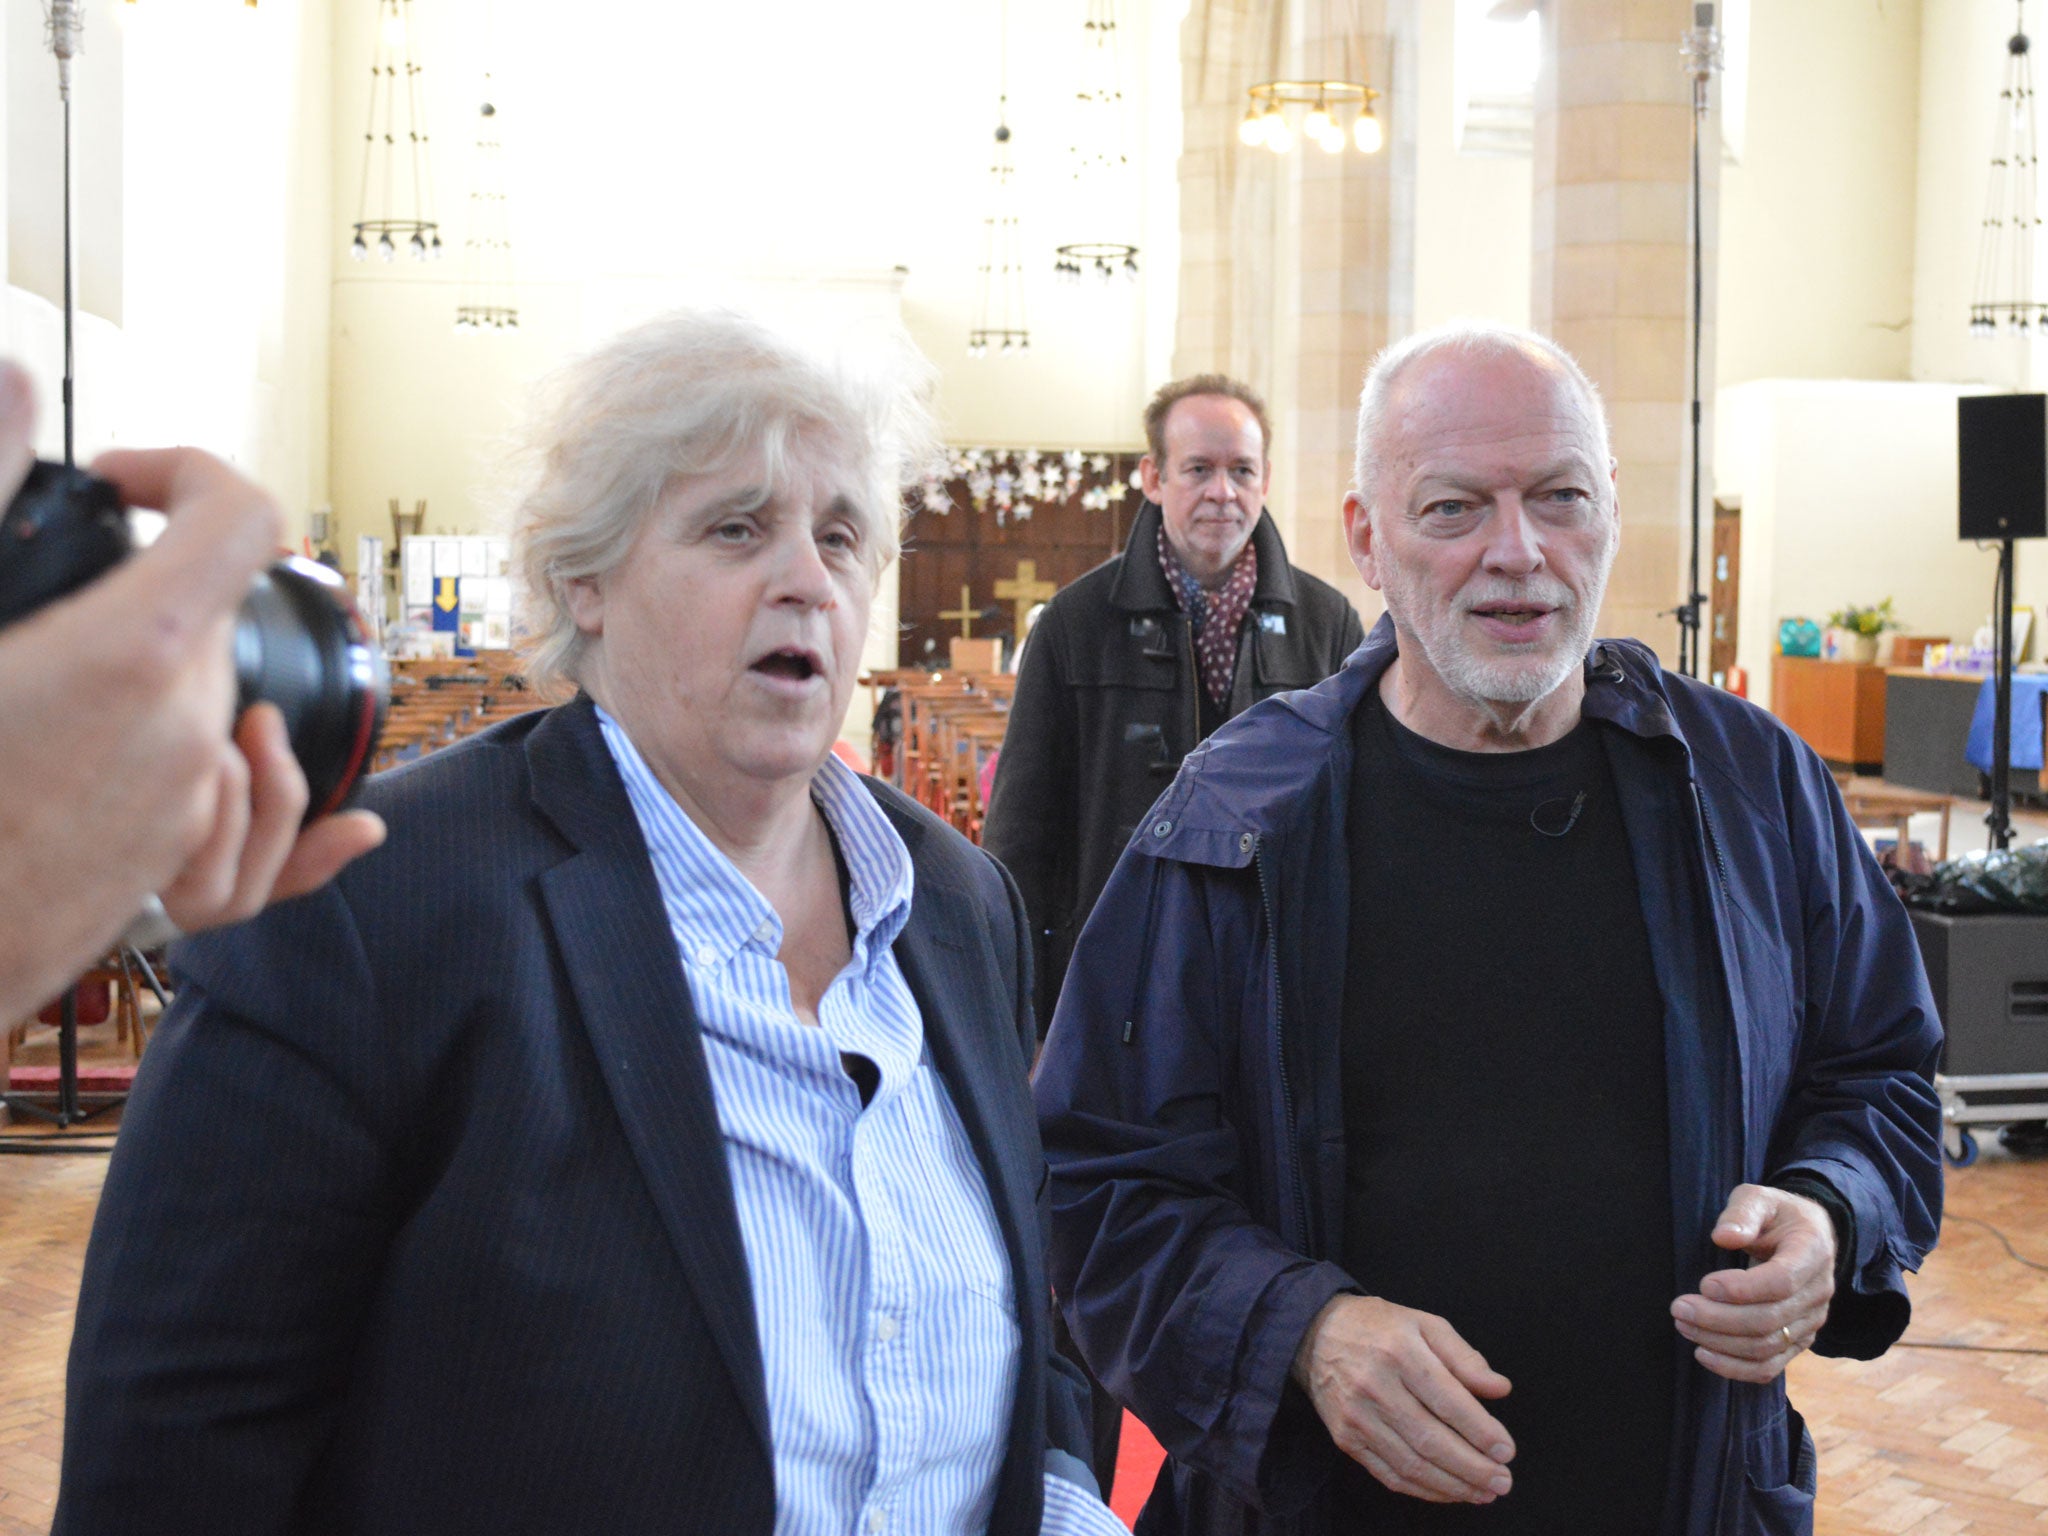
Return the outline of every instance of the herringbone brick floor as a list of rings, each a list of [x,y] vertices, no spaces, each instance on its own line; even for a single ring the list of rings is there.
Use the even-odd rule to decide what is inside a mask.
[[[1998,1227],[2022,1257],[2048,1265],[2048,1162],[2023,1162],[2003,1155],[1986,1135],[1987,1151],[1975,1167],[1950,1172],[1944,1242],[1913,1285],[1915,1312],[1906,1343],[1868,1364],[1801,1357],[1791,1369],[1791,1394],[1811,1425],[1822,1456],[1817,1536],[2048,1536],[2048,1271],[2018,1263],[1981,1221]],[[105,1169],[103,1156],[0,1156],[0,1536],[46,1536],[51,1518],[61,1444],[63,1368],[83,1251]]]

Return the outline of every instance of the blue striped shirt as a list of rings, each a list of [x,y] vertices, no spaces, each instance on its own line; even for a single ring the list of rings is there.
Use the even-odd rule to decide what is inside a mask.
[[[600,709],[600,724],[647,843],[702,1032],[746,1252],[764,1367],[776,1483],[778,1536],[849,1536],[855,1532],[980,1532],[990,1517],[1016,1386],[1020,1340],[1012,1281],[996,1215],[959,1115],[924,1049],[922,1018],[890,948],[910,915],[914,869],[900,837],[851,770],[829,757],[811,788],[848,868],[853,957],[822,996],[814,1029],[797,1019],[779,954],[784,931],[775,910],[663,789],[620,726]],[[1047,1475],[1045,1533],[1123,1533],[1102,1504],[1071,1482]],[[879,1084],[865,1107],[842,1054],[873,1062]]]

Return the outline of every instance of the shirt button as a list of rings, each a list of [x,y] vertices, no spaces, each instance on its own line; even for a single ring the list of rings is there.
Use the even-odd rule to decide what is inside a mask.
[[[900,1325],[894,1317],[885,1314],[879,1318],[876,1327],[877,1336],[884,1344],[893,1341],[900,1331]]]
[[[883,1513],[879,1509],[869,1510],[865,1524],[868,1532],[880,1532],[883,1528],[885,1522]]]
[[[699,946],[696,951],[695,958],[699,964],[708,965],[713,964],[718,958],[715,947],[707,943]]]

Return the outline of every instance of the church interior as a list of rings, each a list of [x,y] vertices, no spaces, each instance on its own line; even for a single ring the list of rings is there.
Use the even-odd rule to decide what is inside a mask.
[[[1297,567],[1336,586],[1370,628],[1385,606],[1352,566],[1342,520],[1360,378],[1382,347],[1462,316],[1536,328],[1579,358],[1609,411],[1623,535],[1599,626],[1775,713],[1827,759],[1875,853],[1918,874],[1985,847],[1993,786],[1978,718],[1995,688],[1997,540],[1959,533],[1959,401],[2048,391],[2048,241],[2038,240],[2033,88],[2008,40],[2033,18],[2014,0],[1720,0],[1712,58],[1683,48],[1699,17],[1689,0],[927,0],[561,7],[536,0],[86,0],[66,112],[42,0],[5,10],[0,347],[37,381],[39,454],[60,457],[68,355],[79,462],[112,445],[197,444],[271,491],[300,551],[339,569],[392,655],[397,695],[380,767],[521,711],[505,550],[506,446],[551,370],[627,326],[682,306],[731,305],[834,355],[926,378],[946,450],[910,499],[903,554],[881,582],[842,747],[977,836],[1003,731],[1015,650],[1040,603],[1123,548],[1138,509],[1145,401],[1168,379],[1220,371],[1260,391],[1273,417],[1269,510]],[[2028,1061],[2003,1053],[1949,1128],[1948,1218],[1901,1344],[1873,1363],[1800,1357],[1790,1384],[1820,1448],[1819,1532],[2048,1532],[2048,1160],[1998,1127],[2047,1113],[2048,1039],[2037,1004]],[[8,1108],[0,1161],[0,1536],[49,1530],[61,1450],[64,1363],[83,1250],[125,1092],[170,982],[114,957],[87,977],[76,1012],[0,1023]],[[2013,545],[2010,842],[2048,840],[2048,543]],[[1132,1515],[1158,1461],[1129,1435],[1115,1508]],[[2048,917],[2039,917],[2019,971],[2048,979]]]

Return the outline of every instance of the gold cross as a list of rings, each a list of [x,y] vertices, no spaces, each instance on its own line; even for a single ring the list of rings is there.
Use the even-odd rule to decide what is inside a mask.
[[[1024,636],[1028,612],[1034,603],[1048,599],[1059,590],[1055,582],[1037,580],[1036,565],[1034,560],[1020,560],[1013,579],[999,579],[994,586],[994,594],[998,600],[1012,600],[1015,626],[1013,640],[1020,643]]]
[[[961,625],[961,638],[972,638],[971,629],[972,622],[979,617],[979,610],[971,606],[971,587],[963,583],[959,609],[941,612],[936,616],[943,620],[957,619]]]

